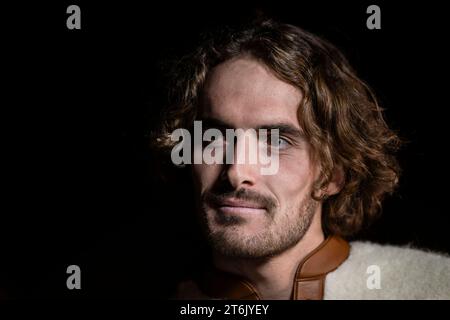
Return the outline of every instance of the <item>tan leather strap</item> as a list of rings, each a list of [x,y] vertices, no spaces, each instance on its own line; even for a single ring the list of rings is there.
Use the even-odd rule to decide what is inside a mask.
[[[334,270],[343,262],[347,259],[349,252],[349,244],[344,240],[336,236],[330,236],[300,262],[295,275],[292,294],[291,298],[295,300],[314,300],[323,299],[324,291],[324,285],[326,274]],[[235,275],[217,270],[213,270],[207,273],[201,286],[203,292],[210,297],[219,299],[248,300],[257,300],[261,299],[260,295],[252,284],[247,280]]]
[[[297,300],[319,300],[323,299],[325,278],[328,273],[334,270],[348,258],[349,252],[349,244],[341,238],[334,236],[329,237],[320,245],[303,259],[298,266],[294,282],[292,299]]]

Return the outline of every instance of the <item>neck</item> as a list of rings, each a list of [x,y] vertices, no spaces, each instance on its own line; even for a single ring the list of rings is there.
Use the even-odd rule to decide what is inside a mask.
[[[243,277],[249,280],[256,288],[262,299],[281,299],[285,300],[290,299],[295,275],[298,266],[302,259],[317,247],[324,241],[324,236],[321,225],[320,212],[316,212],[310,227],[301,240],[294,246],[276,256],[263,259],[238,259],[221,256],[215,256],[214,261],[217,268]]]

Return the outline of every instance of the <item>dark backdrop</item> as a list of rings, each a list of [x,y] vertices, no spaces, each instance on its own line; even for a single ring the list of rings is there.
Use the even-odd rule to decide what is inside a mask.
[[[62,1],[51,5],[22,3],[4,10],[4,40],[5,64],[2,111],[3,151],[3,207],[1,215],[1,245],[0,286],[12,297],[167,297],[177,280],[196,268],[205,257],[201,240],[197,238],[189,204],[193,194],[189,184],[163,185],[156,177],[155,160],[148,147],[148,136],[165,101],[165,64],[190,50],[198,42],[200,31],[248,20],[257,10],[285,22],[295,24],[326,38],[343,50],[362,78],[373,87],[386,111],[387,122],[410,143],[399,153],[403,174],[398,192],[386,201],[382,218],[369,230],[356,237],[382,243],[407,244],[443,252],[450,252],[447,183],[447,160],[448,55],[445,11],[440,3],[397,2],[395,6],[384,1],[328,3],[320,1],[282,1],[246,5],[230,2],[196,4],[192,3],[112,2]],[[72,264],[80,265],[82,272],[82,290],[69,291],[66,287],[66,267]],[[81,8],[82,30],[66,30],[66,7],[77,3]],[[366,29],[366,7],[376,3],[381,7],[382,30]]]

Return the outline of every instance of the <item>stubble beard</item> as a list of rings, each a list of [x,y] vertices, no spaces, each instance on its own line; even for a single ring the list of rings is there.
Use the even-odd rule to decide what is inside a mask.
[[[265,226],[261,231],[251,234],[246,234],[243,229],[248,221],[234,216],[226,217],[208,214],[204,208],[202,215],[202,224],[208,241],[215,252],[221,255],[232,258],[251,259],[262,259],[278,255],[297,244],[305,235],[312,223],[318,202],[307,195],[298,205],[287,208],[281,212],[277,211],[275,207],[268,211],[265,217]]]

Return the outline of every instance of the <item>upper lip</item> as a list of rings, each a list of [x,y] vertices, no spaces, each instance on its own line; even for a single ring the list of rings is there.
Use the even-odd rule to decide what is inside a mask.
[[[239,199],[233,198],[229,198],[222,200],[218,201],[217,205],[220,206],[240,207],[253,208],[259,209],[263,209],[264,207],[257,203]]]

